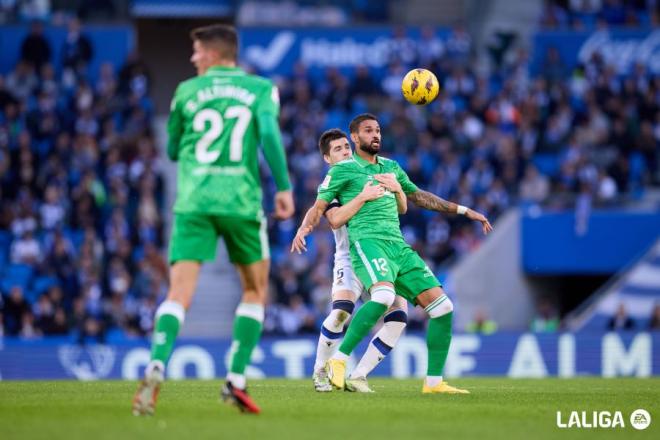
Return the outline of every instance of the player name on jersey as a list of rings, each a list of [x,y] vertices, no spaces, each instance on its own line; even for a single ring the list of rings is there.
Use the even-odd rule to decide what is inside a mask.
[[[191,99],[185,102],[185,110],[191,112],[196,112],[203,103],[216,99],[234,99],[240,101],[246,105],[251,106],[254,102],[256,98],[255,94],[244,88],[232,85],[212,85],[198,90],[196,94],[196,99]]]

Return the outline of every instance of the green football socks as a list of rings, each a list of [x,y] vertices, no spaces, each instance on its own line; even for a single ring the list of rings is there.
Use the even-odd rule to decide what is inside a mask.
[[[376,302],[372,300],[367,302],[359,308],[348,328],[344,339],[339,348],[339,352],[349,356],[362,339],[367,335],[387,309],[386,305]]]
[[[158,308],[156,312],[156,321],[153,334],[151,356],[151,361],[160,361],[165,366],[171,354],[175,340],[185,317],[185,309],[181,304],[175,301],[165,300]]]
[[[249,365],[251,356],[254,349],[259,342],[263,326],[264,312],[264,308],[261,304],[242,303],[237,307],[233,328],[233,337],[232,348],[230,357],[229,372],[234,374],[243,375],[247,366]]]
[[[453,311],[442,316],[430,319],[429,321],[426,338],[427,342],[428,357],[427,376],[442,376],[450,345],[452,336],[452,321]]]

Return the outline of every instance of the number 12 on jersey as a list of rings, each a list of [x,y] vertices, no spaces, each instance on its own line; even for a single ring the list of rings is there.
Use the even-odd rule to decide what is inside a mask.
[[[221,150],[210,151],[209,148],[222,134],[224,127],[224,121],[222,116],[218,110],[205,108],[195,114],[193,121],[193,130],[196,132],[205,132],[195,145],[195,155],[198,162],[202,164],[207,164],[215,162],[220,156],[222,152]],[[244,106],[229,106],[224,113],[224,119],[237,119],[230,136],[230,143],[229,160],[232,162],[241,162],[243,154],[243,139],[252,116],[250,109]]]

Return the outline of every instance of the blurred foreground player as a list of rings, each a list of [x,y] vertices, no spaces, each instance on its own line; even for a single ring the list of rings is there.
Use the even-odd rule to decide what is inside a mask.
[[[245,369],[261,335],[270,260],[266,221],[262,207],[262,192],[258,169],[257,146],[261,144],[278,190],[275,196],[275,218],[286,219],[294,213],[294,206],[278,122],[279,104],[278,91],[269,80],[248,74],[236,66],[238,47],[237,32],[232,26],[213,25],[192,30],[193,52],[191,59],[199,76],[180,83],[175,92],[168,124],[168,156],[178,163],[177,193],[169,252],[170,270],[170,288],[167,298],[156,311],[150,362],[133,400],[134,415],[153,414],[160,386],[164,379],[166,364],[193,297],[202,261],[214,261],[218,236],[224,239],[230,260],[237,268],[244,293],[235,315],[229,370],[226,381],[221,390],[222,399],[246,412],[257,413],[261,411],[246,392]]]

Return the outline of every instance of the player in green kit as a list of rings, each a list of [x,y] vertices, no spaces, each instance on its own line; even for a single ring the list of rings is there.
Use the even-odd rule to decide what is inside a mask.
[[[307,214],[293,242],[292,250],[304,250],[305,238],[318,222],[329,203],[336,197],[343,206],[354,199],[368,182],[378,183],[386,189],[384,197],[366,202],[348,223],[348,232],[353,269],[365,288],[369,290],[371,297],[356,313],[336,354],[328,361],[327,368],[331,383],[337,388],[343,389],[345,385],[345,362],[360,341],[365,337],[394,300],[395,293],[424,308],[430,318],[427,333],[428,362],[426,379],[422,388],[422,393],[467,393],[467,391],[450,386],[441,379],[451,340],[453,305],[432,272],[417,253],[405,242],[400,230],[397,206],[398,195],[402,192],[418,206],[443,212],[458,213],[480,222],[484,233],[490,232],[493,228],[483,215],[468,208],[446,201],[416,187],[396,162],[379,156],[381,136],[379,124],[373,115],[363,114],[354,118],[350,125],[351,138],[357,147],[352,158],[333,165],[319,187],[317,201]]]
[[[223,400],[236,406],[242,411],[257,413],[261,411],[246,392],[245,369],[261,334],[270,260],[265,218],[262,208],[262,191],[258,168],[257,146],[261,145],[278,189],[275,198],[275,216],[282,219],[289,218],[295,211],[278,122],[279,102],[277,90],[269,80],[248,74],[236,66],[238,43],[236,29],[226,25],[213,25],[192,30],[193,50],[191,61],[196,67],[198,76],[180,83],[175,92],[168,124],[168,156],[178,163],[177,193],[169,252],[170,270],[170,288],[167,298],[157,309],[152,343],[151,360],[133,400],[133,411],[135,415],[153,414],[158,393],[165,376],[165,367],[175,340],[194,295],[201,262],[214,260],[218,236],[225,241],[230,260],[237,267],[243,290],[243,297],[236,311],[228,376],[221,392]]]

